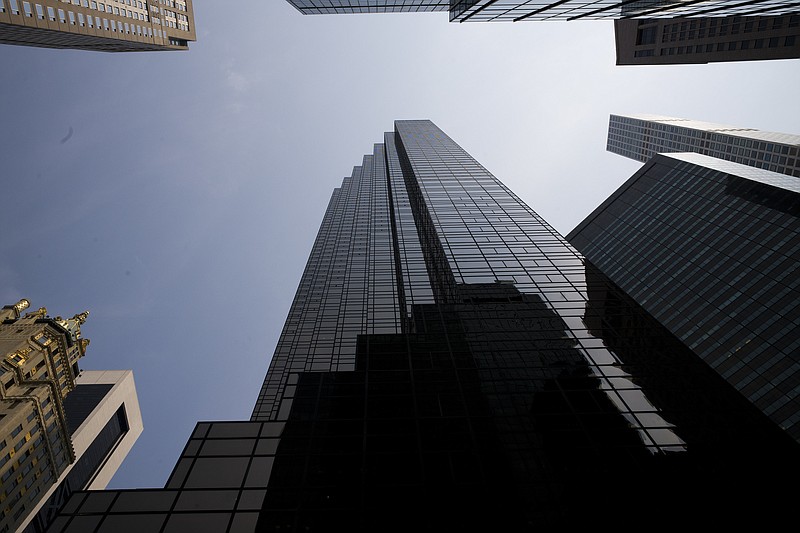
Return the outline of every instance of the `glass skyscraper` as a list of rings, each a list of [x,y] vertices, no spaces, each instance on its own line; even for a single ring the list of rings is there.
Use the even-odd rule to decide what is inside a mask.
[[[522,0],[286,0],[304,14],[384,13],[393,12],[449,11],[451,21],[461,22],[470,21],[569,20],[592,19],[687,17],[693,16],[714,17],[732,15],[779,15],[798,11],[796,4],[788,1],[762,0],[753,0],[746,2],[733,2],[729,0],[710,0],[703,2],[692,0],[678,1],[668,0],[566,0],[550,2]]]
[[[570,242],[641,305],[795,439],[800,440],[800,331],[797,326],[800,322],[800,179],[696,153],[656,155],[568,235]]]
[[[800,473],[800,446],[592,265],[518,197],[429,120],[399,120],[332,195],[250,421],[198,422],[164,489],[80,492],[68,501],[50,532],[290,532],[529,531],[622,523],[681,527],[688,523],[728,528],[755,521],[767,524],[794,500],[783,487]]]

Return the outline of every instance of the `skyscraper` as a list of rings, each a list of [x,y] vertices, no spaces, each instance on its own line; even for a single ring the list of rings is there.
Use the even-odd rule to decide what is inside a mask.
[[[763,131],[751,128],[723,125],[688,119],[653,115],[610,115],[606,150],[642,162],[648,162],[656,153],[694,152],[750,166],[793,176],[800,177],[800,135]]]
[[[80,371],[77,361],[85,355],[88,339],[82,338],[80,328],[89,312],[78,314],[70,319],[48,316],[45,308],[22,315],[30,305],[25,299],[0,309],[0,438],[0,507],[0,532],[21,531],[36,533],[43,531],[73,490],[105,487],[141,432],[142,424],[132,373],[128,371]]]
[[[523,21],[614,19],[617,65],[680,64],[794,58],[800,58],[800,12],[796,4],[791,2],[754,1],[738,3],[722,0],[707,2],[685,1],[638,0],[617,2],[588,2],[584,0],[569,0],[549,3],[518,0],[423,0],[354,2],[347,0],[286,0],[305,15],[369,13],[448,11],[451,22]]]
[[[72,319],[47,317],[45,308],[22,315],[29,306],[28,300],[21,300],[16,304],[3,307],[0,313],[0,440],[0,532],[15,531],[48,490],[75,459],[64,409],[65,398],[75,387],[75,380],[79,372],[78,361],[84,355],[88,340],[81,338],[80,325],[85,321],[87,313],[76,314]]]
[[[800,181],[784,175],[694,153],[656,155],[570,233],[567,239],[605,274],[790,435],[800,441],[800,364],[796,358],[800,347],[800,257]]]
[[[787,59],[800,58],[800,11],[791,14],[768,16],[742,16],[740,14],[725,16],[639,19],[618,19],[614,21],[617,65],[696,64],[716,62]]]
[[[189,42],[196,40],[192,0],[60,0],[0,0],[0,43],[16,45],[115,52],[138,51],[186,50]]]
[[[667,18],[697,16],[714,17],[730,15],[776,15],[797,12],[796,4],[787,1],[753,0],[746,2],[732,2],[728,0],[712,0],[700,3],[693,1],[642,0],[610,1],[565,0],[554,2],[532,2],[524,0],[376,0],[364,1],[342,0],[286,0],[303,14],[384,13],[391,12],[448,11],[452,22],[480,21],[563,20],[637,18]]]
[[[78,492],[67,502],[49,533],[337,531],[524,531],[597,525],[616,520],[676,527],[686,523],[723,526],[770,520],[793,498],[781,485],[800,473],[800,446],[597,270],[539,216],[429,120],[398,121],[332,195],[250,421],[199,422],[163,489]],[[732,501],[748,503],[719,512]]]

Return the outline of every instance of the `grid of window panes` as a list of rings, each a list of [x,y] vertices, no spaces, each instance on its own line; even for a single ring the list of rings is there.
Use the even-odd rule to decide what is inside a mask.
[[[400,332],[401,328],[401,314],[395,270],[395,258],[389,202],[389,186],[383,145],[376,144],[372,155],[364,156],[362,166],[354,167],[352,174],[333,193],[272,360],[252,416],[254,420],[284,419],[290,405],[280,406],[281,391],[290,372],[352,370],[355,362],[356,339],[359,334]]]
[[[240,422],[202,422],[197,425],[164,489],[147,490],[85,491],[73,493],[49,529],[47,533],[183,533],[193,531],[248,533],[255,531],[259,512],[263,502],[282,425],[278,423]]]
[[[450,19],[455,21],[534,20],[588,18],[650,17],[674,17],[700,15],[715,16],[756,13],[764,15],[789,13],[796,10],[796,5],[785,0],[753,0],[749,2],[734,3],[729,0],[710,0],[699,5],[694,0],[674,1],[646,0],[600,0],[588,2],[584,0],[568,0],[561,2],[545,0],[287,0],[303,14],[383,13],[395,12],[450,11]]]
[[[800,261],[800,195],[797,188],[780,188],[782,176],[759,170],[765,177],[759,180],[743,177],[758,171],[744,166],[736,176],[736,164],[726,163],[730,174],[713,168],[715,160],[691,153],[693,163],[662,155],[654,158],[573,231],[568,237],[591,261],[794,438],[800,439],[800,367],[796,355],[800,349]]]
[[[75,458],[63,405],[64,399],[74,388],[77,359],[83,355],[78,342],[67,338],[62,328],[33,316],[0,323],[0,344],[4,352],[0,361],[0,533],[16,531],[48,490]]]
[[[41,46],[122,51],[131,50],[159,50],[168,45],[186,47],[188,40],[194,40],[193,15],[191,0],[71,0],[0,0],[0,42],[6,41],[18,44],[23,43]]]
[[[287,0],[290,4],[304,14],[331,14],[364,13],[413,12],[447,11],[450,6],[450,0]]]
[[[417,304],[433,303],[434,299],[430,280],[408,193],[406,187],[402,168],[398,157],[394,133],[388,132],[383,135],[392,202],[393,225],[396,239],[398,268],[398,277],[401,281],[403,290],[403,302],[406,306],[404,319],[410,317],[412,305]]]
[[[784,0],[755,0],[747,2],[732,2],[728,0],[711,0],[700,3],[695,0],[674,1],[656,0],[598,0],[594,1],[578,0],[569,0],[558,2],[547,0],[455,0],[451,12],[451,19],[459,21],[481,21],[504,20],[508,21],[531,20],[547,20],[602,19],[628,17],[647,18],[738,15],[756,14],[763,15],[792,13],[798,9],[794,3]]]
[[[504,282],[513,284],[520,292],[539,295],[568,325],[566,333],[574,342],[594,372],[601,376],[608,369],[597,361],[613,360],[615,356],[601,348],[605,345],[591,333],[582,318],[586,308],[586,284],[583,258],[564,238],[465,151],[430,121],[396,121],[396,137],[409,171],[406,177],[407,182],[418,188],[421,205],[416,209],[427,212],[417,220],[431,224],[452,276],[454,285]],[[630,382],[626,382],[626,397],[637,398],[635,405],[651,407],[648,398]],[[661,433],[651,443],[656,446],[672,447],[677,443],[669,433]],[[635,407],[619,402],[620,411],[628,412]],[[442,290],[441,297],[448,297],[448,292]],[[636,416],[631,416],[632,423],[636,425]],[[429,244],[425,251],[434,252]]]
[[[665,117],[652,119],[627,116],[610,115],[607,150],[644,163],[658,153],[685,152],[695,152],[725,160],[794,176],[800,177],[800,135],[770,132],[705,123],[691,120]]]
[[[618,20],[615,27],[618,49],[618,64],[689,63],[702,63],[720,61],[767,59],[788,59],[800,56],[800,14],[795,13],[782,16],[749,16],[707,17],[668,19],[628,19]],[[637,61],[632,58],[651,58]]]

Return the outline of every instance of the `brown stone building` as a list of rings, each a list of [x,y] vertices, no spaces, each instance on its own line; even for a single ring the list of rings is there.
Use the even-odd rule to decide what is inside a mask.
[[[78,49],[113,52],[140,51],[187,50],[189,41],[196,41],[192,0],[0,0],[0,43],[40,47]]]

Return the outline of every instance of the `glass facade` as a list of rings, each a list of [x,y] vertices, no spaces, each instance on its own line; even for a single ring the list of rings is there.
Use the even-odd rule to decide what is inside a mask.
[[[429,120],[398,121],[333,193],[250,422],[199,422],[164,489],[76,493],[66,505],[50,533],[148,531],[264,532],[527,531],[595,526],[619,519],[634,524],[682,527],[688,523],[730,528],[747,520],[766,520],[794,502],[783,486],[800,475],[800,446],[583,257],[529,207]],[[744,500],[735,512],[708,512]]]
[[[450,0],[286,0],[303,14],[330,14],[363,13],[413,12],[445,11],[449,9]]]
[[[568,239],[590,260],[705,361],[794,438],[800,440],[800,365],[796,356],[800,348],[800,261],[800,182],[795,178],[695,154],[657,155],[570,233]]]
[[[451,20],[460,22],[473,21],[568,20],[582,19],[647,18],[704,16],[709,17],[732,15],[774,15],[797,12],[796,3],[781,0],[751,0],[747,2],[732,2],[728,0],[710,0],[700,3],[695,0],[676,1],[672,0],[572,0],[552,1],[530,0],[287,0],[303,14],[379,13],[394,12],[449,11]]]

